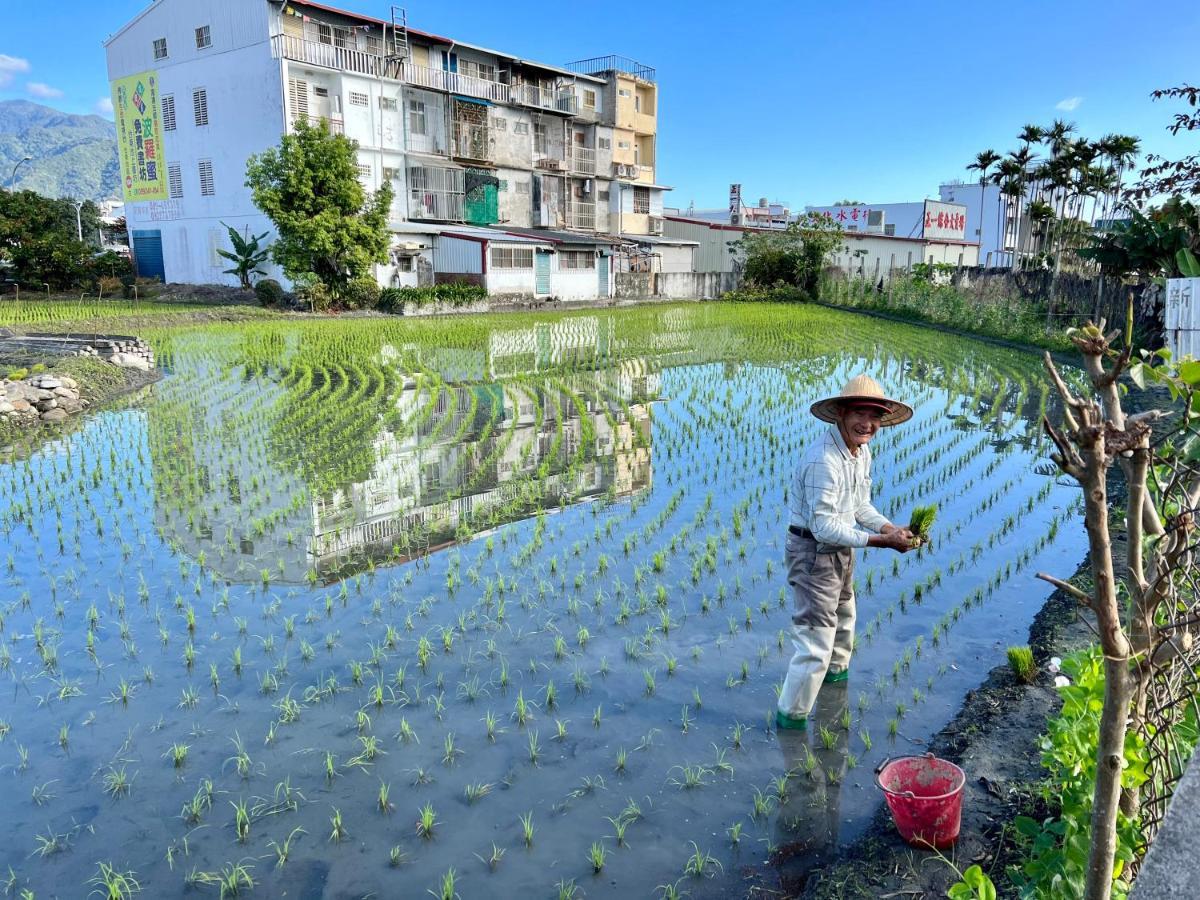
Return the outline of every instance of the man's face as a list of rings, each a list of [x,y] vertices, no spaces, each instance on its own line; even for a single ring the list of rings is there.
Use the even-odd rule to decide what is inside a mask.
[[[883,410],[876,406],[862,404],[844,407],[838,417],[839,429],[849,449],[853,451],[869,443],[881,427]]]

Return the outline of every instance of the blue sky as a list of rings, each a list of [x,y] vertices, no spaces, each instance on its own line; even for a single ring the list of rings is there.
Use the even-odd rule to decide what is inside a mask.
[[[795,207],[847,199],[888,203],[934,195],[941,180],[970,177],[963,168],[980,148],[1013,149],[1020,126],[1065,117],[1091,138],[1113,130],[1140,136],[1145,149],[1176,157],[1197,150],[1198,139],[1166,134],[1173,107],[1148,99],[1150,90],[1199,78],[1200,6],[1191,0],[1136,4],[1111,0],[991,3],[865,2],[840,4],[760,2],[718,3],[674,1],[573,5],[411,2],[407,7],[411,26],[551,63],[615,52],[657,67],[660,87],[658,181],[675,186],[666,204],[724,207],[730,181],[743,182],[746,198],[784,199]],[[102,40],[148,4],[145,0],[43,2],[6,0],[0,8],[0,99],[27,98],[73,112],[94,112],[108,91]],[[332,4],[386,18],[390,5],[380,0],[328,0]]]

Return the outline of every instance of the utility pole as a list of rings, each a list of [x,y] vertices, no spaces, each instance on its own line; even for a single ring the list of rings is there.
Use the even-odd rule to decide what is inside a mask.
[[[82,244],[83,240],[83,235],[81,217],[81,211],[84,201],[78,201],[73,204],[75,207],[77,215],[77,227],[78,239]]]

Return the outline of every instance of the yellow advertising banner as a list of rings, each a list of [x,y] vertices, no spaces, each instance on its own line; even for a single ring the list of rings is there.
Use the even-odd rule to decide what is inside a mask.
[[[156,71],[148,71],[113,81],[111,87],[121,172],[125,201],[168,200],[168,174],[163,152],[161,109]]]

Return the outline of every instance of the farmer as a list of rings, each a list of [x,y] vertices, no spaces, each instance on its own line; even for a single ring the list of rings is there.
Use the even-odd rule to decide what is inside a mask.
[[[790,494],[790,522],[786,539],[785,564],[794,604],[793,639],[795,648],[778,701],[776,720],[778,728],[804,729],[822,682],[846,682],[854,637],[855,599],[853,588],[854,547],[886,547],[902,553],[911,549],[912,531],[893,525],[871,505],[871,455],[868,444],[881,428],[907,421],[914,414],[910,406],[886,397],[879,383],[863,373],[848,381],[840,395],[823,399],[811,405],[812,414],[833,426],[807,450],[796,470]]]

